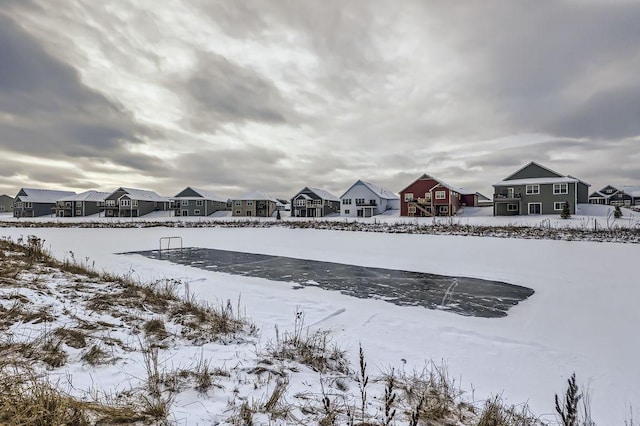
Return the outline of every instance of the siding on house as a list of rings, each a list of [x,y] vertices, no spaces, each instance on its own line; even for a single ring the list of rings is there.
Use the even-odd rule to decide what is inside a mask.
[[[388,210],[400,210],[400,200],[399,196],[391,191],[371,183],[360,180],[357,180],[340,198],[341,204],[340,215],[346,217],[369,217],[381,214]]]
[[[104,209],[104,200],[110,194],[108,193],[91,190],[82,193],[58,199],[56,203],[56,217],[80,217],[98,214]]]
[[[7,195],[3,194],[4,195],[0,195],[0,213],[12,212],[13,210],[14,198],[11,197]]]
[[[401,206],[400,213],[401,216],[417,217],[430,216],[450,216],[454,215],[458,212],[461,202],[460,189],[452,186],[434,177],[424,174],[399,193]]]
[[[50,215],[54,215],[57,200],[68,196],[75,195],[75,192],[67,191],[48,190],[29,188],[22,188],[18,193],[14,199],[13,212],[13,217],[34,217]]]
[[[105,198],[105,202],[104,209],[106,217],[140,217],[154,211],[169,210],[171,206],[171,200],[165,197],[163,197],[152,191],[121,187]]]
[[[577,204],[588,202],[588,184],[572,176],[560,174],[537,163],[531,162],[502,181],[494,184],[494,215],[499,216],[510,215],[551,214],[558,214],[562,212],[564,203],[568,203],[571,214],[575,214],[577,210]]]
[[[231,199],[232,216],[257,217],[271,217],[276,210],[276,205],[277,201],[263,192],[259,191],[255,191]]]
[[[330,214],[338,213],[340,210],[340,200],[328,191],[319,188],[309,187],[305,187],[294,196],[291,200],[291,217],[323,217]]]
[[[177,216],[208,216],[218,211],[227,210],[227,200],[210,191],[191,187],[187,187],[173,198],[175,214]]]

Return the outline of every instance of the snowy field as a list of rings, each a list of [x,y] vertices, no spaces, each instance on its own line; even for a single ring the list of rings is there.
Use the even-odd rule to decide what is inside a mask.
[[[71,256],[94,262],[97,269],[126,274],[147,281],[159,278],[181,278],[199,297],[214,301],[239,300],[260,329],[262,340],[273,339],[275,325],[281,330],[292,330],[296,311],[304,312],[307,324],[313,328],[330,329],[355,364],[359,343],[366,353],[370,369],[382,371],[391,367],[420,370],[430,360],[446,363],[450,372],[475,401],[500,393],[510,403],[528,402],[533,411],[547,420],[553,420],[553,393],[563,393],[569,376],[575,371],[579,384],[590,387],[593,419],[600,425],[623,425],[631,406],[640,407],[640,339],[637,328],[640,323],[640,288],[633,265],[640,259],[640,245],[626,244],[347,232],[275,228],[222,228],[184,229],[156,227],[139,229],[11,228],[0,229],[0,236],[18,238],[33,234],[46,240],[45,245],[60,259]],[[160,237],[181,236],[186,246],[231,250],[368,266],[489,279],[525,286],[536,290],[534,295],[511,310],[505,319],[483,319],[416,307],[401,307],[379,300],[362,300],[314,288],[292,290],[291,284],[218,273],[120,253],[158,248]],[[194,408],[177,408],[186,416]]]

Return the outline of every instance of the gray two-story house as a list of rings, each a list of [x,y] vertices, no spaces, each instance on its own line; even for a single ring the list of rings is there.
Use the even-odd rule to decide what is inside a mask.
[[[583,181],[569,175],[563,175],[535,162],[531,162],[501,181],[493,185],[494,189],[494,216],[515,215],[560,214],[566,202],[569,206],[571,214],[576,214],[578,203],[587,203],[589,195],[589,185]]]
[[[589,195],[589,203],[594,204],[599,204],[630,207],[633,206],[640,206],[640,186],[617,186],[607,185],[606,187]]]
[[[165,211],[170,209],[172,204],[171,199],[159,195],[153,191],[121,187],[116,190],[105,198],[104,211],[106,217],[138,217],[143,216],[154,211]]]
[[[5,194],[1,194],[3,195],[0,195],[0,213],[5,213],[14,211],[13,210],[14,198],[11,197]]]
[[[400,197],[391,191],[369,182],[358,180],[340,197],[342,207],[339,215],[347,217],[371,217],[385,212],[388,210],[400,210]]]
[[[232,216],[259,217],[271,217],[276,210],[277,200],[261,191],[255,191],[233,198],[231,201],[232,207]]]
[[[222,211],[227,209],[227,199],[219,196],[211,191],[191,187],[187,187],[173,198],[175,213],[176,216],[208,216],[218,211]]]
[[[340,212],[340,201],[336,196],[325,190],[319,188],[309,187],[305,187],[296,194],[291,200],[291,217],[322,217]]]
[[[58,199],[56,203],[56,216],[61,217],[81,217],[99,214],[104,208],[105,199],[109,194],[109,193],[91,190],[78,194],[76,194]]]
[[[55,214],[56,204],[57,200],[75,194],[75,192],[67,191],[50,190],[27,188],[22,188],[14,198],[13,211],[13,217],[35,217]]]

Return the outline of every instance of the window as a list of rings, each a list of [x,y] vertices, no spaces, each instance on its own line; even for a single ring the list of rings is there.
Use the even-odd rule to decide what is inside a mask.
[[[516,204],[507,204],[507,211],[511,212],[518,211],[518,205]]]
[[[433,195],[429,192],[427,192],[426,194],[425,192],[425,197],[424,197],[428,203],[429,202],[431,201],[431,196]]]
[[[82,207],[82,202],[78,201],[76,203],[76,207],[78,208]]]
[[[342,204],[346,205],[350,205],[352,204],[352,200],[350,199],[351,198],[347,199],[346,198],[342,200]]]
[[[182,210],[181,212],[181,216],[188,216],[188,210]]]
[[[187,200],[181,200],[181,206],[187,206],[189,205],[189,201]]]
[[[252,212],[249,210],[246,211],[246,216],[252,216]]]
[[[439,206],[439,213],[444,214],[448,214],[449,211],[448,206]]]
[[[80,216],[82,215],[81,210],[76,210],[76,216]]]
[[[252,201],[247,201],[247,206],[253,206],[253,201],[251,200]]]
[[[203,200],[196,200],[196,206],[200,206],[199,207],[203,206]]]
[[[404,201],[407,202],[413,201],[414,195],[413,197],[413,193],[405,193],[404,196]]]
[[[132,205],[135,207],[139,206],[138,205],[138,200],[132,200]]]
[[[306,203],[305,199],[301,198],[298,198],[295,205],[299,207],[303,207],[307,204]]]
[[[131,200],[127,199],[121,199],[119,203],[121,207],[129,207],[131,204]]]
[[[108,216],[113,216],[113,210],[108,210],[107,213]]]
[[[554,184],[553,187],[553,193],[554,195],[563,194],[568,194],[568,184],[566,183],[562,183],[560,184]]]
[[[525,191],[527,195],[539,194],[540,192],[540,190],[539,185],[535,184],[537,185],[526,185],[526,191]]]
[[[71,204],[73,203],[70,202],[65,202],[65,207],[71,208],[72,206]]]
[[[112,200],[112,199],[110,200],[106,200],[105,202],[106,206],[115,206],[116,203],[114,202],[117,200]]]
[[[33,206],[32,202],[25,202],[25,208],[32,208]]]
[[[23,203],[21,202],[16,202],[15,205],[16,208],[21,208],[23,207]]]
[[[416,207],[414,206],[409,206],[408,211],[408,213],[414,214],[416,211]]]
[[[194,211],[194,215],[200,215],[200,211],[199,209],[195,209]]]
[[[356,205],[361,205],[365,203],[365,200],[363,198],[359,198],[357,199],[356,200]]]
[[[236,210],[235,213],[236,215],[240,215],[241,214],[241,210]]]
[[[542,203],[529,203],[528,206],[528,214],[533,215],[537,215],[542,214]]]
[[[346,215],[350,214],[350,210],[348,209],[346,209],[345,212],[345,214],[348,214]]]
[[[563,209],[565,202],[554,202],[554,210],[558,211],[563,210]]]
[[[240,206],[242,205],[242,201],[241,200],[237,200],[236,202],[235,200],[235,206]]]
[[[446,192],[441,190],[442,191],[436,191],[435,194],[435,199],[437,200],[441,200],[446,198]]]

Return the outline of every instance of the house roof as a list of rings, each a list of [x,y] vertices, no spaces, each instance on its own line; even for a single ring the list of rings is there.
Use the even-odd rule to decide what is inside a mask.
[[[365,186],[377,196],[381,198],[381,199],[385,199],[390,200],[399,199],[399,196],[393,192],[387,189],[374,184],[369,182],[361,181],[363,180],[358,180],[339,198],[343,198],[355,185],[361,184]]]
[[[609,198],[611,195],[604,194],[599,191],[596,191],[591,194],[590,194],[588,198]]]
[[[427,179],[431,179],[437,182],[442,186],[452,191],[460,193],[461,189],[448,184],[440,179],[437,178],[433,176],[426,174],[424,174],[415,180],[401,191],[399,192],[403,192],[416,182],[419,180]]]
[[[111,194],[104,192],[99,192],[94,190],[90,190],[79,194],[72,195],[58,199],[57,201],[84,201],[95,202],[104,201],[106,197]]]
[[[538,178],[518,179],[505,181],[501,181],[493,185],[494,187],[499,186],[513,186],[517,185],[540,184],[568,183],[580,182],[579,180],[574,178],[568,177],[560,177],[556,178]]]
[[[563,177],[564,175],[553,170],[534,161],[531,161],[523,166],[519,169],[502,180],[507,180],[511,177],[518,174],[519,173],[528,167],[532,165],[538,166],[539,167],[551,173],[551,174],[555,174],[558,177]]]
[[[320,188],[312,187],[305,187],[310,190],[320,197],[320,198],[324,200],[339,201],[339,198],[327,191]]]
[[[622,191],[627,194],[635,198],[640,196],[640,186],[622,186]]]
[[[270,196],[263,192],[259,191],[254,191],[242,195],[237,197],[232,198],[232,200],[246,201],[257,200],[265,200],[272,201],[276,202],[276,199]]]
[[[128,197],[133,200],[146,201],[169,202],[169,198],[161,196],[154,191],[131,188],[122,187],[115,191],[122,190],[126,192]]]
[[[185,189],[190,189],[200,195],[200,197],[187,197],[183,196],[179,197],[172,197],[178,199],[203,199],[222,202],[227,202],[226,198],[221,197],[215,193],[211,191],[203,189],[192,187],[186,187]]]
[[[26,188],[22,188],[19,192],[23,192],[27,195],[20,195],[16,196],[16,200],[24,202],[39,203],[54,203],[60,199],[65,197],[70,196],[75,194],[75,192],[69,191],[48,190],[42,189]]]

